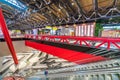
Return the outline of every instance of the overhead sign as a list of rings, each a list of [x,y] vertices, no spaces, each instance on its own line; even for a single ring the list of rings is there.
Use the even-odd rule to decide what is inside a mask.
[[[55,31],[59,28],[55,27],[47,26],[44,28],[48,29],[55,30]]]
[[[27,9],[27,7],[19,1],[17,0],[0,0],[0,2],[12,7],[16,9],[18,9],[22,11],[26,11]]]
[[[52,27],[51,26],[47,26],[44,28],[48,29],[52,29]]]

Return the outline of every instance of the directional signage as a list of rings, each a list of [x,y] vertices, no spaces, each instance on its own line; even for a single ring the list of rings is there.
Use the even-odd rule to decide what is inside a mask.
[[[27,7],[19,1],[17,0],[0,0],[0,2],[12,7],[21,11],[26,11],[27,9]]]

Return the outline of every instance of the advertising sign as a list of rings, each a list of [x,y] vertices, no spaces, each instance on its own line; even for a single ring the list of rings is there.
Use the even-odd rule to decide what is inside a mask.
[[[104,37],[120,37],[120,30],[103,30],[101,36]]]

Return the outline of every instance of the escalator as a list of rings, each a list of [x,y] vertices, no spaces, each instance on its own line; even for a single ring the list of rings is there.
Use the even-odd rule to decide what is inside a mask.
[[[120,73],[119,75],[120,71],[120,59],[113,59],[111,60],[105,61],[94,63],[90,63],[88,64],[75,66],[71,67],[58,69],[48,70],[48,74],[49,72],[48,76],[46,76],[43,74],[41,74],[45,72],[44,71],[38,72],[31,76],[26,79],[29,80],[35,80],[33,79],[38,80],[120,80]],[[112,65],[112,66],[109,65],[113,64]],[[117,63],[118,65],[115,64]]]

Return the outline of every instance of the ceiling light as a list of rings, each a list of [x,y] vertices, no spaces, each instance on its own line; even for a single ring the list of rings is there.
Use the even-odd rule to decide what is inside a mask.
[[[75,27],[76,27],[76,24],[72,25]]]
[[[58,11],[61,11],[61,9],[58,9]]]
[[[51,13],[51,11],[48,12]]]
[[[68,27],[68,25],[65,26]]]
[[[73,5],[75,5],[75,3],[70,3]]]

